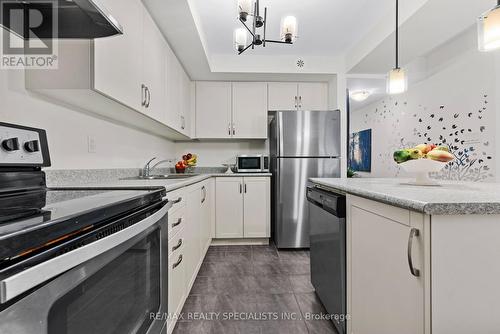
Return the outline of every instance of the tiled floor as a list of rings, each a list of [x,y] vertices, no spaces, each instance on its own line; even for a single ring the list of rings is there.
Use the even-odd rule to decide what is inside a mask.
[[[216,246],[209,249],[193,287],[184,307],[182,317],[177,324],[173,334],[277,334],[281,333],[292,334],[336,334],[334,327],[328,320],[312,320],[306,318],[311,314],[327,314],[317,298],[310,282],[309,251],[279,251],[273,246]]]

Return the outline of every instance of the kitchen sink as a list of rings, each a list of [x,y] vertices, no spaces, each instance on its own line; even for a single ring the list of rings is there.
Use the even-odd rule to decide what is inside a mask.
[[[177,179],[185,179],[189,178],[200,175],[198,174],[169,174],[165,175],[160,175],[140,176],[124,178],[121,180],[158,180]]]

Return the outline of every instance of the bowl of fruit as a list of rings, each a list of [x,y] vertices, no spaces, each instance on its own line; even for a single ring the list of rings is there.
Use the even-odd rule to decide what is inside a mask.
[[[189,153],[182,156],[182,160],[178,161],[175,166],[176,173],[182,173],[189,172],[196,166],[197,162],[197,156],[198,155]]]
[[[417,185],[438,185],[438,183],[429,177],[429,173],[433,173],[438,172],[445,167],[448,162],[454,160],[455,156],[449,152],[449,148],[446,146],[437,146],[433,144],[421,144],[413,148],[407,149],[402,149],[394,152],[394,161],[400,165],[405,171],[416,176],[416,181],[411,183]]]

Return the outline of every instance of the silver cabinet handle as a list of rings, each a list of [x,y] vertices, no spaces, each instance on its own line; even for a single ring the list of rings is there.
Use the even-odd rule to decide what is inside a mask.
[[[245,182],[244,189],[244,193],[247,193],[247,185]]]
[[[299,96],[299,107],[298,105],[299,109],[302,108],[302,96]]]
[[[177,222],[176,222],[172,224],[172,228],[176,227],[182,223],[182,218],[178,218]]]
[[[145,91],[146,86],[143,84],[141,84],[141,106],[143,106],[143,108],[146,104],[146,89]]]
[[[177,199],[172,201],[173,204],[177,204],[181,202],[182,201],[182,197],[180,197]]]
[[[241,183],[239,185],[239,189],[240,195],[242,192],[242,187],[243,187]]]
[[[203,197],[201,201],[202,205],[205,201],[206,199],[206,189],[204,185],[201,189],[203,194]]]
[[[408,248],[407,252],[409,268],[412,275],[416,277],[420,277],[420,270],[414,268],[413,264],[412,253],[412,249],[413,239],[420,236],[420,232],[417,228],[412,228],[410,232],[409,238],[408,241]]]
[[[181,116],[181,129],[183,129],[184,131],[185,127],[185,117],[183,116]]]
[[[295,96],[295,108],[299,107],[298,106],[298,98],[299,97]]]
[[[148,108],[149,108],[151,99],[151,93],[149,89],[150,88],[146,86],[145,88],[146,92],[146,98],[145,107]]]
[[[172,265],[172,269],[174,269],[180,265],[183,259],[183,255],[181,255],[183,254],[179,255],[178,261]]]
[[[172,252],[176,251],[178,249],[182,246],[183,242],[182,238],[181,240],[180,238],[178,241],[178,244],[172,247]]]
[[[231,123],[228,123],[228,134],[230,137],[231,133]]]
[[[232,126],[232,133],[234,137],[235,134],[235,123],[233,123]]]

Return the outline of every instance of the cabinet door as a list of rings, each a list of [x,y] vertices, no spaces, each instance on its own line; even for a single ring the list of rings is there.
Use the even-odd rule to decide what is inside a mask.
[[[243,226],[243,178],[239,177],[222,177],[216,179],[216,238],[242,238],[244,233]]]
[[[143,43],[143,78],[142,83],[146,86],[145,99],[146,103],[142,109],[143,113],[161,122],[166,122],[164,110],[166,106],[165,83],[166,78],[163,74],[165,70],[165,64],[164,60],[166,49],[166,41],[148,12],[145,8],[143,11],[144,34]]]
[[[211,241],[211,204],[212,200],[210,190],[210,183],[207,181],[202,184],[201,191],[201,217],[200,222],[201,220],[201,250],[203,255],[209,245]]]
[[[191,110],[191,81],[180,64],[179,64],[181,75],[181,92],[180,96],[181,100],[179,120],[180,124],[181,133],[186,134],[184,135],[190,136],[191,132],[191,116],[190,118]]]
[[[185,253],[183,250],[184,245],[170,255],[168,263],[169,268],[168,271],[168,310],[171,315],[178,315],[182,310],[182,304],[185,299],[187,293],[186,286],[185,266],[186,262]],[[174,326],[175,322],[170,319],[166,322],[168,327]],[[170,249],[172,246],[169,242]]]
[[[231,133],[230,127],[231,123],[231,83],[227,82],[196,82],[196,138],[231,138]]]
[[[296,110],[298,101],[297,87],[297,83],[268,83],[268,110],[274,111],[289,110]]]
[[[233,83],[232,87],[233,119],[233,138],[256,139],[267,139],[267,115],[268,111],[267,106],[267,83],[241,83]]]
[[[198,267],[201,261],[201,237],[200,208],[201,197],[200,186],[195,186],[197,187],[191,188],[187,191],[186,202],[186,215],[187,219],[185,228],[187,229],[185,234],[186,246],[186,281],[188,289],[192,284],[196,276]]]
[[[165,52],[165,78],[166,83],[165,87],[166,103],[165,117],[168,126],[180,132],[182,123],[181,122],[181,87],[180,83],[181,79],[180,65],[175,55],[167,44]]]
[[[270,178],[264,177],[244,177],[244,238],[266,238],[270,237]]]
[[[299,105],[299,109],[311,111],[312,110],[328,110],[328,83],[301,83],[298,85]]]
[[[349,334],[373,334],[374,332],[388,334],[424,334],[424,283],[422,262],[423,256],[422,229],[419,229],[421,236],[413,238],[412,258],[420,271],[420,277],[413,276],[409,270],[408,255],[408,247],[409,237],[412,226],[407,222],[400,222],[372,212],[359,206],[350,205],[350,224],[348,224],[350,239],[348,246],[350,250],[350,291],[351,318]],[[403,216],[407,219],[410,214],[407,209]]]
[[[143,44],[143,6],[141,0],[103,0],[102,3],[119,22],[123,26],[124,34],[105,38],[94,39],[94,89],[128,106],[137,110],[141,110],[143,98],[142,94],[141,85],[143,66],[143,52],[142,48]]]

